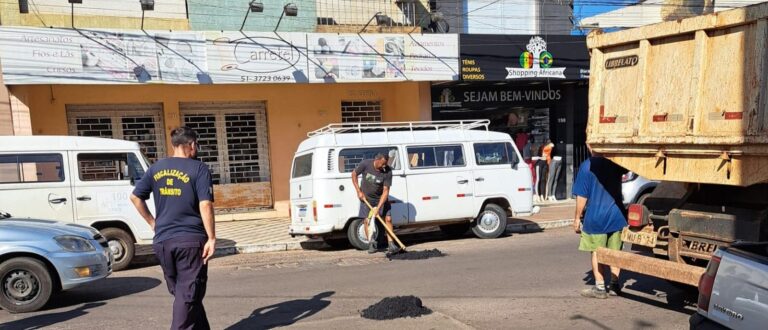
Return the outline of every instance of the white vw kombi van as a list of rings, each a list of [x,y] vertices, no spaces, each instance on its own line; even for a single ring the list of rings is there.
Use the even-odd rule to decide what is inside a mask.
[[[148,167],[148,162],[142,155],[138,143],[122,140],[68,136],[0,136],[0,209],[18,218],[50,219],[87,225],[98,229],[106,239],[115,259],[112,270],[121,270],[128,266],[135,254],[135,244],[151,244],[154,232],[138,213],[129,200],[135,182],[141,178]],[[150,211],[154,212],[154,203],[148,202]]]
[[[291,217],[290,236],[306,235],[323,237],[329,245],[340,246],[349,243],[359,249],[367,249],[368,243],[358,212],[360,202],[351,181],[351,172],[363,159],[371,159],[378,153],[389,154],[393,176],[389,199],[392,204],[391,216],[395,228],[422,225],[439,225],[442,230],[451,234],[462,234],[471,228],[475,235],[482,238],[496,238],[505,232],[508,217],[529,215],[537,212],[532,205],[532,173],[521,157],[509,134],[488,131],[489,120],[390,123],[334,124],[309,133],[309,138],[300,144],[294,158],[290,183]]]

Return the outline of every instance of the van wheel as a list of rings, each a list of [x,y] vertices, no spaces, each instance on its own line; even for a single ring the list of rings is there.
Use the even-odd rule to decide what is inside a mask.
[[[43,307],[48,301],[53,291],[53,282],[49,270],[43,262],[32,258],[20,257],[8,260],[0,264],[0,307],[12,313],[22,313],[35,311]]]
[[[367,250],[368,248],[369,241],[365,234],[365,230],[363,224],[365,219],[354,219],[348,228],[347,234],[349,241],[354,248],[361,250]],[[378,235],[378,229],[376,225],[372,224],[369,228],[369,230],[373,230],[373,239],[377,241]]]
[[[470,229],[471,223],[469,222],[462,222],[462,223],[443,225],[439,226],[440,230],[446,235],[452,237],[458,237],[462,236]]]
[[[507,214],[503,208],[495,204],[490,203],[485,206],[484,209],[477,218],[472,227],[472,230],[475,235],[480,238],[496,238],[505,232],[507,223]]]
[[[112,253],[114,260],[112,267],[113,271],[119,271],[128,267],[134,256],[135,250],[134,242],[130,235],[125,231],[119,228],[109,227],[111,228],[106,228],[100,231],[102,235],[107,239],[108,246]]]
[[[328,238],[324,238],[323,240],[325,244],[326,244],[335,249],[343,249],[349,247],[350,243],[348,239],[342,238],[333,238],[335,239]]]

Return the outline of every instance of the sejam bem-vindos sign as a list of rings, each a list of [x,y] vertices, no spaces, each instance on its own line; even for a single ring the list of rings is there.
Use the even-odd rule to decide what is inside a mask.
[[[119,84],[142,83],[187,84],[368,82],[457,80],[459,75],[458,52],[458,34],[413,35],[409,34],[342,34],[217,31],[159,31],[0,27],[0,63],[5,85],[32,84]]]
[[[549,79],[560,80],[583,80],[589,78],[589,56],[585,37],[579,36],[554,35],[550,36],[538,35],[529,36],[521,35],[472,35],[462,34],[460,37],[461,81],[498,81],[543,80]]]

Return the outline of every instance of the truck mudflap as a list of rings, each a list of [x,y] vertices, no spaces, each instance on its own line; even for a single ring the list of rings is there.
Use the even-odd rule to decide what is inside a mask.
[[[605,248],[600,248],[596,251],[598,263],[618,267],[621,269],[652,276],[668,280],[693,286],[698,286],[699,279],[706,269],[701,267],[678,263],[674,262],[629,252],[612,250]]]

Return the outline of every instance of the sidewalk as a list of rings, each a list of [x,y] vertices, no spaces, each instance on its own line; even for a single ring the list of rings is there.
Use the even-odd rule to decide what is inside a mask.
[[[217,235],[217,255],[268,252],[320,248],[326,246],[321,239],[310,239],[303,236],[291,238],[287,231],[290,223],[290,218],[268,218],[266,219],[227,221],[216,223]],[[561,202],[547,205],[541,205],[541,211],[534,216],[517,218],[512,218],[508,220],[507,232],[532,232],[569,226],[572,222],[574,202]],[[418,228],[398,230],[397,234],[404,235],[438,231],[438,227],[424,227]]]

